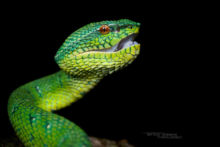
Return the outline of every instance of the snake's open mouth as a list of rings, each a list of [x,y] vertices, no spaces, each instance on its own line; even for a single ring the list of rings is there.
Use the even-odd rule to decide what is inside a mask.
[[[135,41],[134,40],[137,35],[138,34],[132,34],[128,36],[123,39],[118,43],[112,47],[107,49],[100,50],[98,51],[105,52],[116,52],[123,49],[133,46],[139,43]]]

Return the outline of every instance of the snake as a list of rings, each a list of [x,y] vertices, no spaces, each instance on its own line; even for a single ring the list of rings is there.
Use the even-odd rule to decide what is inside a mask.
[[[54,113],[54,111],[59,110],[75,102],[80,99],[106,76],[116,71],[125,67],[134,61],[140,53],[140,44],[135,40],[140,28],[140,23],[127,19],[120,19],[118,20],[108,20],[90,23],[78,29],[68,36],[55,54],[55,63],[59,66],[59,70],[54,73],[32,81],[20,86],[11,93],[8,102],[8,116],[14,130],[19,139],[25,146],[48,147],[90,147],[91,143],[87,134],[77,125],[64,117]]]

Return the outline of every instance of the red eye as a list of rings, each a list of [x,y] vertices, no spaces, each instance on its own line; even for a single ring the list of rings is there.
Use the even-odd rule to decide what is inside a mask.
[[[101,34],[106,35],[104,34],[108,34],[110,31],[110,27],[106,25],[102,25],[99,30]]]

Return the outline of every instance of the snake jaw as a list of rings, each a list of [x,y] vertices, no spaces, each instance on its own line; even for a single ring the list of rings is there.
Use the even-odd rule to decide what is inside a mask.
[[[130,47],[139,43],[135,41],[134,40],[137,35],[138,34],[133,34],[131,35],[130,35],[123,39],[119,42],[117,47],[115,51],[118,51],[122,49]]]
[[[134,41],[134,40],[137,35],[138,34],[132,34],[124,38],[115,45],[113,47],[105,49],[99,50],[101,52],[111,52],[109,53],[113,52],[116,52],[121,50],[124,49],[128,48],[135,45],[139,44],[138,42]]]

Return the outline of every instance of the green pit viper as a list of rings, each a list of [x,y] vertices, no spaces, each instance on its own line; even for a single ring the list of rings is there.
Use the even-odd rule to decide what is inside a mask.
[[[104,21],[92,23],[84,26],[71,34],[65,41],[58,50],[55,56],[55,61],[61,70],[53,74],[33,81],[23,85],[14,90],[10,96],[8,104],[8,113],[10,121],[17,135],[25,146],[53,147],[60,146],[89,147],[91,144],[86,133],[82,129],[72,122],[63,117],[51,112],[63,108],[80,99],[100,81],[103,77],[128,65],[136,58],[140,51],[140,44],[134,41],[135,36],[139,33],[140,23],[125,19],[113,21]]]

